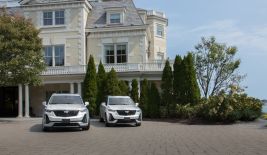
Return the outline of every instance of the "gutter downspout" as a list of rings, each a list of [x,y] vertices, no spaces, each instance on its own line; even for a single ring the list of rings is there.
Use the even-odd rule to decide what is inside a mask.
[[[86,40],[86,52],[85,50],[86,54],[85,52],[86,60],[86,64],[84,65],[87,65],[88,61],[88,37],[90,34],[90,33],[89,31],[86,35],[85,42]]]

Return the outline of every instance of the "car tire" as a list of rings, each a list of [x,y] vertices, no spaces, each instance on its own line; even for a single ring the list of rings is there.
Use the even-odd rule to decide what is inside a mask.
[[[42,127],[42,131],[46,132],[50,130],[49,129],[48,127]]]
[[[105,126],[107,127],[111,127],[111,123],[108,123],[106,114],[105,116],[105,120],[104,118]]]
[[[136,123],[136,125],[137,127],[141,126],[141,121],[140,123]]]
[[[88,131],[90,128],[90,124],[89,122],[87,126],[82,128],[83,130]]]
[[[99,120],[100,122],[104,122],[104,119],[100,116]]]

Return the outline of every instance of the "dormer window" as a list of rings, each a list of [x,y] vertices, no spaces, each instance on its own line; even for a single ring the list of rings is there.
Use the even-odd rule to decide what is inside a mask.
[[[105,8],[106,12],[107,25],[108,24],[122,24],[124,23],[125,13],[126,9],[123,7],[112,7],[108,8]]]
[[[119,13],[111,13],[110,16],[110,24],[120,24],[121,22],[121,14]]]

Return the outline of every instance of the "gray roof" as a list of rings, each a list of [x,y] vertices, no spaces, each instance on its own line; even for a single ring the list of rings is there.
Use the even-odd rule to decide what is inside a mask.
[[[89,15],[87,20],[87,24],[86,28],[95,28],[114,27],[131,26],[135,25],[136,26],[144,25],[144,24],[138,13],[136,8],[132,0],[108,0],[110,1],[100,2],[90,2],[93,8]],[[118,7],[125,8],[125,15],[124,22],[123,24],[115,25],[107,25],[106,22],[106,13],[105,8],[112,8],[114,7]]]

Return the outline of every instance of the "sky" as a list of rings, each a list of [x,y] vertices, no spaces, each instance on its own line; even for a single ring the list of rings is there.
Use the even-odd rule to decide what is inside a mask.
[[[242,86],[247,88],[245,90],[248,95],[262,99],[267,99],[267,0],[134,0],[136,7],[141,8],[155,10],[164,12],[168,16],[169,24],[167,30],[167,52],[170,59],[174,59],[175,55],[184,55],[189,51],[194,51],[194,46],[198,44],[202,37],[216,36],[217,42],[224,43],[229,46],[236,46],[238,50],[236,57],[237,59],[241,59],[241,65],[238,72],[246,77],[242,83]]]
[[[242,84],[242,86],[246,87],[246,93],[250,96],[256,97],[262,99],[267,99],[267,0],[134,0],[136,7],[151,10],[163,11],[168,16],[169,24],[167,30],[167,51],[169,59],[174,59],[175,55],[184,55],[189,51],[194,51],[194,46],[199,43],[202,37],[206,37],[215,36],[218,42],[227,44],[229,46],[235,46],[238,48],[237,59],[241,59],[241,65],[239,71],[240,74],[247,75]],[[9,0],[10,2],[15,0]]]

